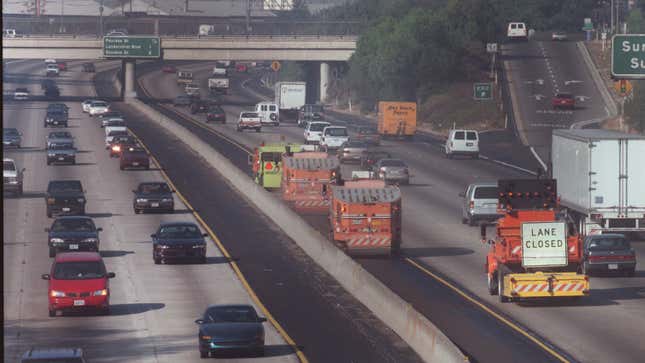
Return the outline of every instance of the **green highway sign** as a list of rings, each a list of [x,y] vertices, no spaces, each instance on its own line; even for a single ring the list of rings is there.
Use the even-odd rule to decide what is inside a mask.
[[[493,98],[493,88],[491,83],[475,83],[473,88],[474,96],[473,96],[475,100],[489,100]]]
[[[107,36],[103,38],[103,55],[107,58],[160,58],[160,37],[136,36]]]
[[[614,77],[620,78],[641,79],[645,79],[645,34],[622,34],[622,35],[613,35],[612,42],[611,72]]]

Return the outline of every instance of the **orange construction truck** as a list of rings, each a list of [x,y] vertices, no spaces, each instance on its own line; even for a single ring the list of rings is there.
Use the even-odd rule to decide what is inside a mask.
[[[414,102],[390,102],[380,101],[378,105],[378,133],[384,137],[391,136],[411,138],[416,133],[417,113],[417,104]]]
[[[486,240],[486,225],[481,226],[482,241],[490,244],[485,266],[488,280],[488,290],[491,295],[499,295],[500,302],[532,298],[575,297],[586,296],[589,292],[589,281],[587,276],[578,273],[582,257],[582,240],[576,229],[572,219],[559,211],[555,179],[515,179],[498,181],[498,212],[504,216],[497,221],[495,240]]]
[[[347,181],[343,186],[333,186],[331,195],[330,222],[332,229],[333,240],[350,254],[378,254],[391,255],[398,252],[401,244],[402,228],[401,193],[399,187],[387,185],[381,180]]]
[[[281,185],[283,198],[285,201],[292,202],[296,210],[306,212],[316,212],[327,213],[329,209],[329,189],[331,184],[336,184],[340,180],[340,163],[338,157],[334,155],[329,155],[324,152],[300,152],[289,155],[285,154],[282,159],[283,168]]]

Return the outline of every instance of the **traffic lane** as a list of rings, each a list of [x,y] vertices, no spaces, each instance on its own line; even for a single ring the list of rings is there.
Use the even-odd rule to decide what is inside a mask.
[[[470,283],[456,279],[460,284],[477,293],[481,296],[488,296],[482,281],[484,273],[480,266],[483,264],[487,249],[479,244],[478,230],[458,225],[461,215],[461,210],[459,206],[455,207],[453,196],[464,190],[460,188],[451,188],[451,190],[439,190],[436,195],[421,194],[410,197],[405,196],[406,206],[417,201],[419,205],[408,207],[403,211],[411,211],[413,215],[425,215],[429,212],[417,213],[430,205],[436,205],[441,200],[438,210],[452,210],[449,216],[433,215],[433,219],[438,222],[428,229],[428,221],[424,219],[416,222],[411,226],[406,224],[404,228],[404,248],[409,248],[411,255],[428,253],[433,256],[427,259],[438,265],[437,269],[452,277],[464,275],[464,265],[470,267],[466,278]],[[428,243],[417,245],[406,243],[411,240],[414,244],[415,238],[409,238],[409,235],[416,235],[418,240],[425,241],[429,239],[436,241],[445,241],[446,243],[428,246]],[[454,168],[455,162],[467,163],[472,160],[453,160],[452,165],[436,166],[431,170],[442,170],[440,174],[443,178],[445,172]],[[461,235],[470,236],[462,240],[454,240],[454,231],[460,229],[465,230]],[[548,328],[540,332],[542,336],[548,336],[552,330]],[[533,317],[523,322],[532,327]],[[556,324],[561,321],[560,317],[556,317],[552,323]],[[428,155],[420,152],[411,152],[412,155]],[[491,176],[493,180],[502,173],[496,173]],[[495,305],[495,299],[489,298],[491,303]],[[454,185],[454,182],[447,181],[447,185]],[[462,263],[454,263],[460,259],[465,261]],[[434,176],[429,180],[433,181],[438,177]],[[413,177],[413,184],[418,182]],[[451,225],[450,220],[457,225]],[[406,193],[406,188],[404,187],[404,196]],[[403,220],[410,220],[408,216]],[[508,169],[500,168],[507,172]],[[431,230],[430,235],[427,229]],[[488,177],[484,175],[484,180]]]
[[[84,320],[59,318],[52,324],[53,319],[41,319],[47,309],[46,300],[42,295],[46,285],[29,294],[39,307],[29,310],[37,313],[27,316],[29,323],[24,323],[24,310],[22,320],[8,322],[8,332],[15,335],[19,329],[21,338],[27,342],[17,342],[14,357],[36,342],[45,346],[83,346],[94,361],[145,361],[156,352],[158,361],[191,361],[199,359],[195,345],[195,327],[193,320],[201,315],[208,303],[230,303],[251,302],[216,247],[209,249],[209,264],[192,266],[175,265],[163,270],[152,264],[149,236],[162,221],[193,220],[185,207],[177,200],[178,213],[170,215],[153,215],[135,216],[132,210],[131,189],[142,181],[163,180],[158,172],[118,172],[118,161],[109,158],[102,145],[104,134],[94,119],[78,117],[78,122],[71,125],[80,150],[87,151],[84,158],[79,157],[79,166],[55,166],[44,168],[33,165],[38,172],[36,189],[43,190],[50,178],[80,178],[88,191],[88,214],[103,228],[101,252],[110,271],[116,271],[118,277],[111,282],[113,317],[89,317]],[[280,362],[297,360],[294,355],[289,355],[284,343],[273,329],[267,328],[267,350],[276,356],[264,360]],[[35,223],[34,237],[27,236],[27,241],[47,241],[42,229],[52,222],[43,217],[42,223]],[[44,257],[43,267],[36,269],[34,276],[48,272],[51,262],[46,253],[46,246],[39,246],[40,257]],[[40,197],[35,211],[29,211],[28,215],[44,216],[44,202]],[[70,104],[70,115],[80,114],[79,104]],[[37,140],[49,130],[38,128]],[[187,302],[185,297],[192,294],[200,298]],[[63,327],[69,334],[53,334]],[[168,326],[164,323],[168,320],[177,322]],[[92,338],[93,341],[83,341],[82,337]]]
[[[237,261],[240,268],[260,298],[276,318],[303,348],[309,360],[313,362],[389,362],[393,361],[420,362],[418,356],[395,334],[345,291],[337,282],[321,269],[281,231],[260,214],[234,191],[213,169],[172,136],[159,129],[126,107],[118,107],[131,121],[130,126],[143,140],[160,161],[164,169],[209,225],[213,226],[218,232],[220,239]]]

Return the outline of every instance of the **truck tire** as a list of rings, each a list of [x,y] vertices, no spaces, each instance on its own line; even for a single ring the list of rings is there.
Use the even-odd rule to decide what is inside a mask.
[[[584,275],[590,276],[590,272],[588,268],[588,263],[585,261],[583,261],[581,265],[581,273]]]
[[[491,275],[487,274],[487,285],[489,294],[494,296],[498,294],[498,282],[497,277],[494,273],[491,277]]]
[[[507,297],[503,295],[504,289],[504,278],[505,276],[508,272],[508,268],[504,265],[499,265],[498,268],[497,273],[498,281],[497,286],[498,284],[498,290],[499,300],[501,303],[505,303],[510,301],[511,300]]]

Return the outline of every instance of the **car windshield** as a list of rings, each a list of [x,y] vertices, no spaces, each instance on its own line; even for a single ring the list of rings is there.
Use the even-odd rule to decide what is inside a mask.
[[[64,131],[59,131],[57,132],[50,132],[48,138],[53,139],[59,139],[68,138],[72,138],[71,133]]]
[[[309,127],[309,131],[312,131],[319,132],[323,131],[325,127],[329,126],[329,124],[325,123],[311,123]]]
[[[108,137],[121,136],[123,136],[128,135],[127,131],[121,130],[115,130],[117,131],[113,131],[109,132]]]
[[[154,194],[169,193],[171,192],[169,188],[166,184],[155,183],[153,184],[141,184],[139,187],[139,192],[143,194]]]
[[[471,131],[466,133],[466,139],[469,140],[477,140],[477,133],[473,131]]]
[[[613,237],[609,238],[593,238],[589,245],[589,250],[594,251],[602,251],[621,250],[625,250],[630,248],[630,244],[626,239],[617,237]]]
[[[481,199],[497,199],[498,197],[498,187],[494,187],[490,186],[492,187],[476,187],[474,195],[474,198]]]
[[[403,161],[396,159],[389,159],[385,160],[381,160],[381,166],[392,167],[406,167],[406,165]]]
[[[366,144],[362,142],[350,141],[351,142],[347,142],[344,146],[346,148],[367,148],[367,144]]]
[[[9,161],[3,161],[3,171],[14,171],[16,170],[15,165],[13,162]]]
[[[70,231],[77,232],[92,232],[96,230],[95,226],[92,220],[88,218],[66,218],[62,219],[58,219],[52,224],[51,231],[56,232]]]
[[[258,320],[257,314],[253,308],[249,306],[225,306],[221,307],[212,307],[208,309],[205,315],[205,319],[207,322],[218,323],[223,323],[227,322],[236,323],[244,323],[257,322]]]
[[[48,192],[82,192],[82,186],[80,181],[75,181],[69,180],[71,181],[53,181],[49,183]]]
[[[459,132],[455,132],[454,137],[454,139],[459,140],[464,140],[465,136],[465,132],[461,131],[457,131]]]
[[[92,102],[91,106],[94,107],[106,107],[108,106],[107,103],[99,101],[100,102]]]
[[[325,131],[325,135],[330,136],[332,136],[343,137],[348,135],[347,130],[346,128],[342,127],[335,127],[333,128],[327,128]]]
[[[26,93],[29,91],[25,88],[16,88],[16,92],[22,92]]]
[[[193,225],[181,224],[183,225],[171,225],[163,226],[158,233],[158,238],[196,238],[201,237],[201,232],[197,226]]]
[[[209,112],[216,113],[223,113],[222,109],[218,106],[212,106],[209,108]]]
[[[257,118],[259,117],[258,113],[242,113],[242,116],[240,117],[247,118]]]
[[[56,110],[50,110],[47,115],[50,117],[62,117],[66,116],[66,113],[62,110],[54,109]]]
[[[3,135],[10,136],[16,136],[20,133],[14,128],[3,128]]]
[[[560,93],[556,95],[556,98],[568,99],[572,99],[573,97],[573,95],[571,94],[564,93]]]
[[[59,262],[55,264],[53,277],[58,280],[76,280],[95,279],[104,278],[106,275],[105,267],[101,261],[76,261],[72,262]]]
[[[121,119],[113,119],[107,121],[106,126],[125,126],[125,121]]]
[[[50,143],[48,147],[49,150],[66,150],[73,149],[73,144],[71,143]]]

